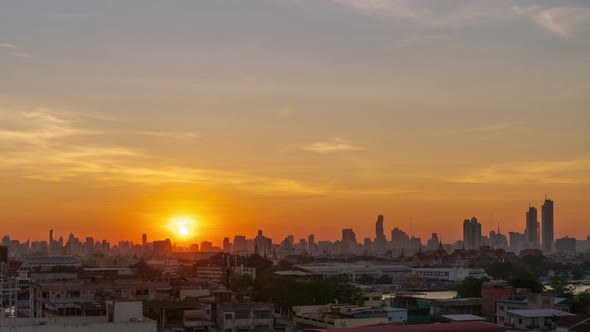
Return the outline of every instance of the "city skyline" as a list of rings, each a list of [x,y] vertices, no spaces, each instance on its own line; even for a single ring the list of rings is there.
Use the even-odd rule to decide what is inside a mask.
[[[515,242],[521,243],[523,249],[539,249],[546,253],[552,252],[555,248],[554,225],[554,202],[546,197],[542,207],[542,224],[537,221],[534,226],[536,237],[531,240],[528,230],[532,222],[536,220],[537,209],[529,204],[529,209],[525,215],[524,227],[522,232],[514,231],[501,232],[500,223],[496,223],[497,231],[493,229],[494,225],[491,222],[489,233],[482,229],[482,225],[475,216],[464,220],[462,236],[450,240],[445,243],[452,244],[461,243],[465,249],[475,249],[487,245],[493,247],[495,242],[505,242],[512,247]],[[346,242],[353,242],[361,245],[368,240],[382,251],[386,243],[395,243],[400,241],[399,234],[396,239],[396,232],[407,237],[407,242],[411,239],[419,240],[420,245],[428,248],[433,240],[438,244],[439,238],[443,233],[431,232],[432,238],[417,236],[413,233],[412,222],[410,222],[410,232],[405,232],[403,228],[395,227],[391,228],[391,236],[388,238],[384,230],[385,219],[384,215],[378,215],[374,231],[374,237],[368,236],[357,237],[354,228],[342,229],[341,237],[318,238],[318,241],[341,241],[346,247],[350,245]],[[198,239],[195,235],[177,234],[172,230],[171,235],[156,239],[159,241],[172,239],[172,243],[177,243],[181,246],[190,246],[195,244],[199,241],[208,243],[219,248],[225,248],[230,243],[228,237],[241,238],[245,241],[249,234],[225,234],[223,240],[202,237]],[[310,234],[301,236],[289,231],[277,237],[269,237],[263,236],[263,230],[258,229],[253,239],[258,247],[268,247],[281,242],[277,240],[285,236],[294,245],[301,241],[315,242],[316,234]],[[54,235],[54,229],[50,228],[47,244],[58,243]],[[147,233],[141,233],[141,245],[147,244]],[[128,238],[119,240],[119,242],[128,242],[139,244],[140,242]],[[39,242],[44,240],[27,238],[25,242]],[[512,238],[512,234],[520,234],[522,240]],[[563,238],[578,238],[567,233]],[[184,220],[178,227],[186,228]],[[73,232],[69,232],[69,239],[73,238]],[[577,234],[582,239],[589,236]],[[508,237],[505,235],[510,235],[511,240],[507,242]],[[86,240],[95,238],[86,236]],[[110,239],[101,239],[110,243]],[[59,241],[64,241],[62,234]],[[272,238],[278,241],[272,243]],[[485,238],[488,244],[483,243]]]
[[[590,233],[587,205],[590,200],[590,129],[589,94],[590,8],[589,1],[469,0],[393,0],[371,1],[343,0],[291,0],[162,2],[157,0],[93,2],[66,0],[33,2],[3,1],[0,22],[0,220],[6,232],[19,239],[46,237],[46,229],[89,235],[100,234],[114,242],[125,239],[140,243],[143,232],[160,238],[221,239],[228,233],[256,235],[258,228],[277,240],[290,228],[299,239],[314,233],[318,239],[337,239],[341,229],[354,229],[357,239],[374,238],[375,215],[385,215],[384,234],[398,228],[425,240],[435,231],[445,242],[462,238],[462,220],[476,215],[485,235],[499,223],[503,232],[521,232],[527,205],[541,207],[545,193],[558,202],[553,238]]]

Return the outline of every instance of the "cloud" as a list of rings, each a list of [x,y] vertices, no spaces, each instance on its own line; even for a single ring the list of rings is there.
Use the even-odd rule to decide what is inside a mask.
[[[590,6],[581,3],[564,6],[554,6],[558,2],[550,1],[494,0],[471,1],[457,0],[449,1],[433,0],[427,1],[405,0],[327,0],[329,1],[375,19],[408,21],[416,24],[420,27],[434,29],[457,27],[462,27],[490,22],[498,22],[526,17],[533,20],[538,26],[551,33],[569,39],[583,39],[580,35],[585,27],[590,26]],[[533,5],[525,6],[529,3]]]
[[[0,125],[0,143],[8,141],[25,143],[40,146],[45,146],[52,143],[56,139],[84,135],[94,134],[97,132],[74,127],[74,120],[69,120],[61,117],[57,114],[45,109],[36,109],[32,111],[15,113],[8,111],[0,111],[0,116],[3,126]]]
[[[142,135],[160,138],[172,140],[194,140],[199,138],[201,136],[197,133],[193,132],[175,132],[153,131],[141,131],[137,133]]]
[[[303,147],[302,149],[306,151],[323,154],[344,152],[362,150],[365,148],[357,146],[350,144],[346,139],[340,138],[336,138],[331,141],[325,142],[317,142]]]
[[[8,55],[20,58],[26,59],[33,58],[32,54],[28,52],[21,47],[15,44],[9,43],[0,43],[0,49],[5,49]]]
[[[21,58],[25,58],[27,59],[32,58],[32,55],[28,53],[22,52],[17,52],[13,53],[9,53],[10,55]]]
[[[462,176],[450,179],[451,182],[477,184],[537,185],[542,184],[586,184],[590,183],[590,158],[575,159],[556,161],[539,161],[512,163],[504,163],[492,165],[488,167],[470,172]]]
[[[472,1],[454,0],[453,2],[437,1],[393,0],[329,0],[333,3],[350,8],[362,14],[378,19],[387,19],[404,20],[416,23],[425,27],[435,28],[459,26],[481,23],[493,19],[503,19],[507,17],[510,12],[511,6],[505,1]]]
[[[155,186],[181,184],[197,185],[206,187],[231,188],[266,195],[321,195],[327,193],[328,188],[292,179],[268,177],[236,170],[225,170],[201,168],[179,165],[174,161],[169,160],[120,145],[115,146],[100,144],[100,136],[114,134],[110,132],[92,130],[82,125],[86,116],[73,113],[58,112],[46,109],[37,109],[32,111],[20,112],[0,111],[0,147],[4,151],[0,156],[0,169],[4,176],[25,178],[40,181],[84,181],[110,186],[117,186],[123,184],[135,184]],[[191,132],[179,137],[165,132],[142,132],[143,134],[163,138],[194,138]]]
[[[18,49],[20,48],[16,45],[8,43],[0,43],[0,48]]]
[[[513,10],[519,14],[530,18],[539,26],[551,33],[564,38],[573,40],[576,39],[585,39],[580,35],[582,30],[590,24],[590,7],[544,7],[538,6],[520,7],[516,6]]]
[[[475,133],[490,134],[499,133],[514,129],[520,127],[522,123],[515,121],[510,121],[506,122],[503,122],[485,126],[460,129],[456,130],[452,130],[447,133],[451,134],[460,134]]]

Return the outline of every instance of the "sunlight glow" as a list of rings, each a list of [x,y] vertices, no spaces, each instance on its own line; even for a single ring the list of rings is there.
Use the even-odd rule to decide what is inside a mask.
[[[169,219],[168,228],[170,232],[184,238],[190,236],[195,235],[197,226],[197,222],[194,217],[184,216],[177,216]]]

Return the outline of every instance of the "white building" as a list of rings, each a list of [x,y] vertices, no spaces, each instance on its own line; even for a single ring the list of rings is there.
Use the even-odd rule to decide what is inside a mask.
[[[464,268],[454,267],[452,268],[417,268],[413,269],[414,273],[423,278],[427,280],[436,280],[447,281],[460,282],[469,277],[480,278],[487,277],[487,275],[483,269]]]
[[[0,331],[29,332],[75,332],[102,332],[106,331],[121,332],[157,332],[157,327],[155,321],[143,317],[142,310],[142,302],[137,301],[133,302],[111,302],[107,303],[107,307],[108,315],[97,317],[70,317],[48,318],[6,318],[0,319]]]

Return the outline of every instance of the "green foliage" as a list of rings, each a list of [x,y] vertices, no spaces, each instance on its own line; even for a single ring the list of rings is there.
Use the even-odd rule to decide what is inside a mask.
[[[323,279],[317,278],[305,279],[301,279],[286,277],[274,277],[257,278],[255,285],[255,300],[272,302],[283,309],[290,310],[293,306],[300,305],[319,305],[333,303],[337,301],[340,303],[359,304],[363,303],[362,296],[362,292],[343,278],[335,278]]]
[[[572,279],[575,280],[579,280],[583,279],[586,273],[585,272],[583,269],[577,269],[573,271],[572,272]]]
[[[235,292],[238,293],[249,293],[251,292],[254,285],[254,282],[252,278],[248,275],[233,275],[230,282],[230,289]]]
[[[481,298],[482,289],[483,287],[483,283],[489,281],[489,278],[484,278],[466,277],[457,287],[457,296],[461,298]]]
[[[568,278],[564,275],[555,275],[551,280],[549,285],[551,289],[550,293],[554,294],[557,296],[566,298],[573,299],[575,295],[575,287],[569,283]]]
[[[392,284],[393,282],[393,280],[391,276],[385,274],[381,276],[374,282],[377,284],[381,285]]]
[[[590,311],[590,294],[586,293],[583,293],[573,299],[572,312],[576,314],[580,314],[587,315]]]
[[[358,280],[359,283],[365,285],[373,284],[375,283],[375,279],[373,277],[366,274],[363,274]]]
[[[534,293],[542,293],[544,290],[544,285],[540,281],[538,277],[533,274],[529,272],[521,272],[512,277],[507,280],[508,284],[515,288],[529,288]]]

